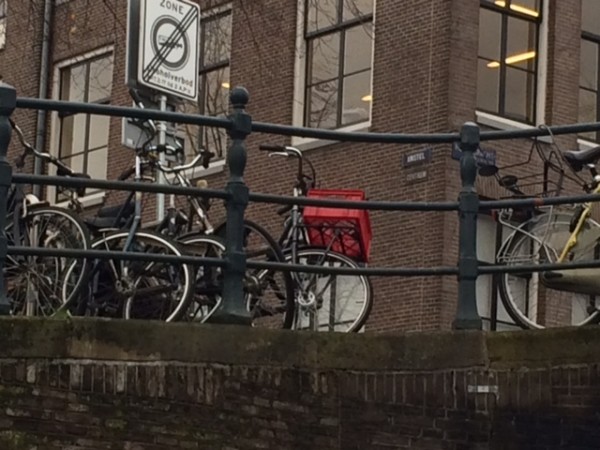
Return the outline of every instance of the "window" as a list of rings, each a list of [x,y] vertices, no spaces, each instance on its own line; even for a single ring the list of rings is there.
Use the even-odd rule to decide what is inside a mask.
[[[302,95],[303,109],[302,122],[304,126],[331,129],[335,129],[370,121],[372,97],[371,86],[374,0],[305,0],[304,11],[304,28],[303,35],[306,52],[304,83]]]
[[[197,104],[184,104],[184,111],[188,113],[196,113],[211,116],[223,116],[228,114],[229,108],[229,96],[230,82],[229,69],[231,49],[232,22],[231,7],[228,6],[208,11],[201,20],[201,36],[199,84],[200,88]],[[216,154],[215,160],[223,159],[226,153],[227,141],[227,133],[225,129],[210,127],[197,127],[186,125],[185,129],[189,144],[187,152],[194,155],[201,147]],[[193,130],[198,130],[195,134]]]
[[[106,179],[110,117],[106,116],[64,113],[59,115],[58,144],[58,157],[75,171],[89,174],[93,178]],[[59,99],[69,101],[106,104],[110,102],[113,74],[113,53],[104,53],[60,68],[58,73],[59,79]],[[57,195],[57,201],[63,200]],[[91,189],[86,192],[91,193]]]
[[[6,42],[6,37],[7,15],[7,0],[0,0],[0,50],[5,48]]]
[[[477,108],[482,111],[529,123],[535,123],[537,79],[539,60],[538,42],[541,19],[541,0],[481,0],[479,34]]]
[[[597,20],[600,16],[600,2],[597,0],[582,0],[582,33],[580,63],[579,104],[579,122],[595,122],[600,120],[600,103],[598,95],[600,90],[599,66],[600,62],[600,22]],[[590,132],[580,136],[595,141],[600,141],[600,132]]]

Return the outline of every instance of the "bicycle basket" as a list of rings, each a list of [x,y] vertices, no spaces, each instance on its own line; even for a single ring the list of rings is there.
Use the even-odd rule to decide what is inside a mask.
[[[372,233],[369,215],[367,210],[306,206],[303,211],[303,221],[306,228],[310,244],[319,247],[324,247],[343,254],[353,259],[364,262],[368,262],[370,256]],[[307,197],[321,199],[325,198],[358,201],[365,200],[365,191],[357,190],[342,190],[312,189],[307,192]]]

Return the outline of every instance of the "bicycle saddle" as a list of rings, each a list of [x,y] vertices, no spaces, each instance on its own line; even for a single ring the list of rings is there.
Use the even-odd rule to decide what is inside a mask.
[[[563,155],[565,159],[573,169],[573,170],[578,171],[582,170],[584,165],[589,164],[596,163],[600,158],[600,145],[592,148],[583,150],[573,151],[564,151]]]

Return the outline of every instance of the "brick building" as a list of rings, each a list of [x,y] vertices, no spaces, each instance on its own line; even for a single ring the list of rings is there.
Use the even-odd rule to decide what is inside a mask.
[[[485,129],[508,129],[599,120],[600,5],[594,0],[413,0],[409,1],[387,0],[214,0],[202,2],[201,84],[198,111],[211,115],[225,112],[229,86],[244,85],[251,94],[249,110],[254,120],[353,131],[424,133],[455,131],[466,121],[475,120]],[[25,96],[131,105],[125,81],[127,6],[126,0],[67,0],[45,1],[0,0],[0,76]],[[373,200],[443,201],[456,199],[460,184],[458,164],[449,145],[413,146],[337,143],[254,134],[248,141],[249,158],[245,178],[253,191],[286,194],[292,192],[293,166],[270,159],[256,150],[259,143],[291,143],[306,151],[316,167],[321,188],[363,188]],[[18,111],[14,116],[31,139],[72,166],[95,177],[115,179],[134,156],[121,146],[122,119]],[[374,234],[371,265],[406,267],[455,266],[457,259],[457,222],[455,213],[372,212],[371,216]],[[455,278],[374,279],[375,301],[367,331],[434,329],[450,327],[456,308],[457,284]],[[533,140],[486,142],[482,149],[495,156],[499,167],[526,160]],[[491,276],[480,276],[477,302],[488,327],[511,327],[501,307],[496,315]],[[200,143],[224,155],[224,136],[214,130],[182,129],[189,150]],[[494,261],[496,224],[484,214],[479,221],[479,259]],[[247,213],[276,233],[280,222],[271,205],[252,205]],[[479,178],[479,193],[488,199],[508,195],[492,178]],[[202,175],[214,186],[223,186],[226,174],[222,157]],[[557,138],[560,149],[591,146],[597,135]],[[431,148],[433,157],[424,164],[408,168],[403,156]],[[516,169],[518,174],[541,170],[535,157],[531,164]],[[103,201],[105,192],[90,193],[88,205]],[[50,39],[44,43],[45,29]],[[49,189],[49,199],[57,198]]]

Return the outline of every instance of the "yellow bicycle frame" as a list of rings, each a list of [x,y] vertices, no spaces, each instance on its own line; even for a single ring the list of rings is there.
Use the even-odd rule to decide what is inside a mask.
[[[583,228],[591,213],[592,206],[592,202],[584,203],[584,207],[575,227],[563,249],[560,256],[556,262],[559,263],[564,262],[566,258],[569,253],[577,243],[577,239]],[[600,183],[599,183],[591,194],[596,194],[600,193]]]

